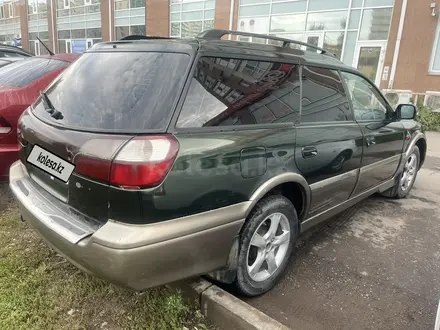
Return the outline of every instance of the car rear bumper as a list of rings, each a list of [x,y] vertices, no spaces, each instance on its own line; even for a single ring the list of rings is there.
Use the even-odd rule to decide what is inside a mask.
[[[110,220],[97,228],[94,223],[85,223],[74,213],[69,214],[68,208],[65,204],[50,196],[33,184],[22,163],[18,161],[10,168],[10,185],[23,216],[54,249],[79,268],[85,271],[117,284],[140,290],[212,271],[225,266],[234,238],[238,233],[243,224],[248,203],[242,203],[217,210],[155,224],[143,225],[133,225],[118,223]]]

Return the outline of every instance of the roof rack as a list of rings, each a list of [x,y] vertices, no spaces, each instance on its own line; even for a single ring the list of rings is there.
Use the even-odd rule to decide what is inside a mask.
[[[154,36],[136,35],[131,35],[124,37],[119,40],[146,40],[163,39],[175,39],[173,38],[158,36]]]
[[[265,39],[278,41],[283,42],[282,47],[289,47],[290,44],[295,44],[315,49],[319,51],[323,54],[331,56],[336,57],[333,53],[330,53],[326,50],[322,48],[308,43],[279,37],[261,34],[251,33],[247,32],[226,30],[215,29],[211,29],[202,32],[196,37],[203,39],[220,39],[226,35],[234,35],[251,37],[255,37]]]

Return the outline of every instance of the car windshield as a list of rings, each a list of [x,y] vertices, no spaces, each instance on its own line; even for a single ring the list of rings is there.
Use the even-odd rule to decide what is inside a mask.
[[[142,132],[146,130],[157,130],[166,128],[172,114],[174,105],[184,81],[186,69],[190,59],[187,54],[150,52],[116,52],[112,53],[86,53],[63,73],[47,91],[47,96],[55,107],[62,115],[62,119],[54,119],[44,108],[39,99],[34,108],[34,113],[42,119],[53,122],[58,125],[80,130],[107,131]]]
[[[45,58],[29,58],[31,59],[20,60],[5,66],[0,69],[0,86],[17,87],[24,87],[54,70],[67,66],[68,62]]]

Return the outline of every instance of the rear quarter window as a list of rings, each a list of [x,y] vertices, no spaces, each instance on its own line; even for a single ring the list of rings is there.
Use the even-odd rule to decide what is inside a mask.
[[[198,63],[187,95],[177,123],[177,128],[195,128],[217,126],[229,126],[295,122],[299,120],[300,102],[300,92],[299,69],[298,65],[292,64],[261,61],[254,61],[243,59],[235,59],[208,57],[202,57]]]
[[[67,62],[52,59],[40,58],[33,58],[15,62],[0,69],[0,86],[23,87],[28,85],[40,78],[57,69],[67,66]]]

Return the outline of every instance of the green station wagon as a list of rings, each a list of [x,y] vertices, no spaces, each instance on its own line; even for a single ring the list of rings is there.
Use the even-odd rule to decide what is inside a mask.
[[[256,296],[271,289],[283,272],[301,233],[376,192],[395,199],[407,196],[425,159],[426,139],[413,105],[401,105],[393,109],[372,82],[356,70],[345,65],[327,51],[305,43],[269,36],[210,29],[192,40],[169,40],[149,37],[97,44],[67,69],[22,116],[19,124],[20,160],[10,168],[10,184],[23,216],[51,246],[79,268],[117,284],[139,290],[202,274],[208,274],[218,280],[234,284],[243,295]],[[268,45],[221,39],[231,33],[268,39]]]

